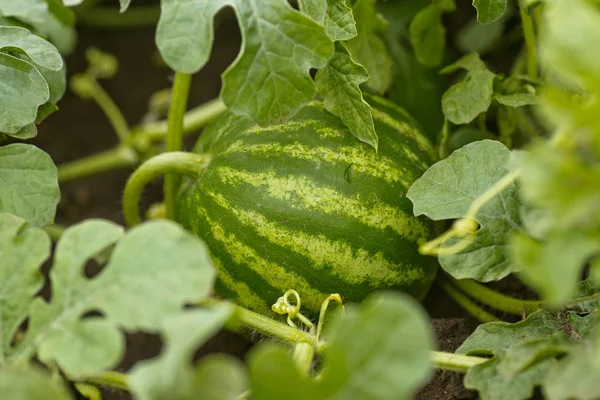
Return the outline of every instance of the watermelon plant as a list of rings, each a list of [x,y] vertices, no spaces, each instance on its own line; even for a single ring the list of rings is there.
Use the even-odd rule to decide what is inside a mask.
[[[100,399],[432,399],[600,399],[600,337],[598,333],[600,300],[600,3],[595,0],[435,0],[389,1],[365,0],[256,0],[204,1],[0,0],[0,398],[37,400]],[[170,88],[153,93],[144,119],[137,125],[130,124],[126,104],[116,105],[125,87],[106,88],[117,76],[122,60],[87,43],[86,29],[117,37],[134,59],[139,57],[128,36],[143,28],[155,31],[155,54],[142,60],[137,75],[152,67],[173,78]],[[49,156],[64,139],[45,130],[61,114],[77,115],[83,101],[95,103],[117,135],[114,147],[73,151],[66,163]],[[235,59],[216,72],[222,77],[219,97],[190,108],[196,92],[192,77],[208,87],[209,59],[233,41],[228,31],[240,32],[241,44]],[[120,214],[91,213],[66,224],[70,204],[90,202],[82,185],[104,174],[117,183],[106,206]],[[142,333],[163,340],[158,351],[131,354]],[[161,200],[148,205],[146,186],[163,176]],[[210,343],[223,331],[233,332],[215,353]],[[76,134],[81,138],[96,122],[85,117]],[[234,343],[251,342],[251,350],[227,354]],[[86,67],[76,66],[72,53],[84,55]],[[111,170],[131,170],[122,182]]]

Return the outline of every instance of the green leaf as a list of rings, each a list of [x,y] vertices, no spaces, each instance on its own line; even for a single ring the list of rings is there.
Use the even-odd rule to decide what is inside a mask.
[[[14,17],[29,23],[42,22],[48,10],[48,6],[45,0],[0,0],[0,15],[6,17]]]
[[[213,16],[223,7],[228,4],[234,7],[241,28],[243,48],[237,59],[223,74],[223,86],[221,94],[223,100],[234,113],[247,116],[261,124],[280,122],[292,115],[314,97],[315,89],[309,73],[309,68],[322,68],[333,53],[333,44],[326,34],[325,29],[310,18],[293,9],[286,0],[213,0],[205,2],[192,2],[180,0],[162,0],[162,10],[157,31],[157,45],[166,63],[179,72],[192,73],[197,71],[208,61],[213,39]]]
[[[469,126],[462,126],[452,133],[449,139],[448,144],[449,149],[450,153],[460,149],[468,144],[478,141],[487,140],[495,140],[494,136],[491,134]]]
[[[534,105],[539,103],[538,99],[536,95],[532,93],[521,93],[501,94],[495,93],[493,98],[501,104],[515,108],[524,106],[529,105]]]
[[[2,184],[0,188],[0,211],[14,214],[26,220],[33,226],[44,226],[52,223],[60,197],[60,191],[58,185],[57,170],[48,154],[34,146],[25,144],[11,144],[0,148],[0,180]]]
[[[472,53],[463,57],[453,64],[443,69],[440,73],[450,73],[462,68],[467,70],[466,76],[459,82],[455,84],[445,92],[442,98],[442,106],[444,114],[449,121],[455,124],[465,124],[471,122],[481,113],[486,111],[491,104],[495,74],[489,71],[483,62],[476,53]]]
[[[37,65],[53,71],[60,71],[63,67],[63,62],[62,58],[54,46],[47,41],[33,34],[27,29],[19,27],[12,27],[0,26],[0,49],[5,52],[11,48],[17,48],[25,52],[30,59]]]
[[[35,369],[26,369],[4,368],[0,370],[0,393],[6,394],[10,393],[10,400],[71,400],[73,399],[66,389],[60,384],[45,374]]]
[[[5,357],[9,353],[12,340],[20,324],[26,319],[33,296],[41,289],[43,283],[43,277],[40,269],[42,264],[50,255],[51,240],[43,230],[36,228],[30,228],[26,226],[26,221],[10,214],[0,213],[0,336],[1,340],[0,347],[0,365],[2,365]]]
[[[346,315],[333,332],[324,355],[324,365],[321,377],[318,381],[308,379],[302,376],[293,362],[291,352],[273,345],[258,347],[248,358],[254,400],[286,399],[295,400],[323,399],[368,400],[409,399],[430,374],[429,352],[433,347],[433,337],[425,314],[418,303],[407,296],[397,293],[385,293],[373,296],[358,306],[348,307]]]
[[[541,385],[549,371],[556,361],[552,359],[545,360],[517,374],[507,374],[502,371],[502,357],[500,356],[481,364],[479,364],[469,369],[465,375],[464,384],[466,388],[477,390],[479,392],[481,400],[524,400],[529,399],[533,396],[535,387]]]
[[[390,100],[406,110],[423,126],[427,135],[433,142],[442,128],[444,119],[441,107],[441,98],[446,85],[445,79],[435,71],[425,67],[417,60],[409,40],[409,26],[412,19],[418,11],[428,4],[428,0],[421,0],[409,2],[378,2],[378,10],[389,20],[389,28],[385,36],[385,41],[390,55],[393,61],[393,83],[388,95]]]
[[[356,24],[352,13],[352,9],[345,4],[345,0],[300,0],[300,8],[302,12],[308,15],[317,22],[325,27],[327,34],[332,41],[342,41],[350,39],[357,35]]]
[[[118,329],[157,331],[165,319],[180,312],[183,304],[201,301],[208,295],[212,287],[214,272],[204,244],[173,222],[163,221],[152,221],[133,228],[122,238],[122,227],[103,220],[89,220],[66,230],[58,243],[50,276],[52,284],[52,298],[49,304],[39,298],[32,304],[29,328],[22,342],[11,356],[17,363],[29,359],[37,350],[39,358],[45,362],[55,361],[67,375],[82,376],[115,366],[122,356],[124,340]],[[111,259],[99,275],[92,279],[84,278],[83,271],[85,264],[96,255],[117,243]],[[91,310],[100,311],[103,317],[81,318]]]
[[[501,18],[504,14],[506,10],[507,4],[507,0],[473,0],[473,5],[477,11],[477,19],[479,23],[485,24],[489,24]]]
[[[382,93],[386,91],[391,83],[392,76],[391,72],[392,68],[392,61],[387,51],[385,44],[379,35],[387,28],[387,25],[377,13],[375,7],[376,0],[357,0],[352,7],[353,14],[356,21],[357,32],[357,36],[347,41],[345,44],[353,60],[354,60],[365,67],[370,77],[365,84],[377,92]]]
[[[38,107],[49,101],[50,93],[48,85],[44,78],[37,68],[31,64],[18,58],[6,54],[0,53],[0,105],[0,131],[12,136],[19,133],[23,127],[35,121]]]
[[[428,67],[437,67],[442,63],[446,46],[446,30],[442,23],[442,13],[456,10],[454,0],[436,0],[419,12],[413,19],[410,25],[410,39],[417,58],[420,63]]]
[[[566,400],[573,399],[592,400],[600,397],[600,380],[597,378],[600,373],[600,368],[598,364],[598,355],[597,342],[593,347],[588,344],[583,344],[579,346],[572,352],[553,367],[548,374],[544,382],[544,398],[551,400]]]
[[[596,235],[583,231],[573,231],[556,234],[550,234],[544,242],[540,243],[522,234],[516,235],[511,239],[510,253],[514,263],[518,266],[523,280],[534,288],[545,300],[554,305],[558,305],[572,299],[577,293],[578,283],[585,264],[591,256],[600,253],[600,235]]]
[[[464,53],[470,53],[475,52],[481,55],[488,53],[500,40],[505,30],[505,27],[508,20],[507,15],[510,13],[505,13],[503,17],[490,24],[486,25],[479,23],[476,18],[471,19],[457,34],[455,41],[457,48]]]
[[[536,339],[551,336],[562,329],[562,325],[551,312],[540,310],[531,314],[524,320],[516,323],[498,322],[491,322],[478,326],[474,333],[456,350],[456,353],[470,355],[500,355],[509,348],[518,344],[526,340]]]
[[[352,134],[360,140],[372,146],[377,150],[378,142],[370,106],[363,98],[359,85],[368,79],[368,75],[364,67],[354,62],[342,44],[336,43],[336,52],[327,65],[316,73],[315,84],[317,90],[323,97],[323,101],[326,109],[333,114],[339,116],[344,123],[350,130]]]
[[[195,399],[202,393],[202,398],[213,399],[235,399],[247,388],[245,373],[238,361],[222,356],[210,358],[203,358],[196,369],[190,365],[190,356],[202,344],[219,331],[232,314],[233,309],[226,303],[214,309],[189,311],[165,320],[161,329],[165,345],[163,352],[157,358],[137,363],[131,373],[130,385],[137,400],[158,400],[167,398],[176,400]]]
[[[511,153],[504,145],[496,141],[484,140],[469,144],[451,154],[448,158],[433,165],[414,183],[407,193],[407,197],[414,203],[414,215],[424,215],[434,220],[462,218],[474,200],[485,192],[507,173],[506,165]],[[512,232],[521,231],[520,222],[518,191],[513,183],[487,203],[478,213],[475,218],[481,226],[473,243],[460,253],[439,258],[442,267],[456,279],[470,278],[485,282],[500,279],[515,271],[515,267],[508,258],[507,242]]]

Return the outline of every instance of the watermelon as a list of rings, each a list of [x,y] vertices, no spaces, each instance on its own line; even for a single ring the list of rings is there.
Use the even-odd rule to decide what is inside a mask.
[[[284,124],[265,127],[256,126],[246,118],[227,113],[216,120],[205,130],[193,151],[212,153],[213,160],[199,178],[183,184],[177,199],[176,220],[206,242],[217,270],[216,293],[241,305],[262,313],[270,313],[270,307],[287,289],[296,289],[301,296],[303,312],[314,316],[329,293],[339,293],[346,302],[357,302],[376,290],[398,289],[420,299],[426,295],[436,274],[437,260],[418,254],[418,242],[432,237],[435,229],[430,220],[413,216],[411,203],[405,196],[408,188],[434,161],[435,151],[418,124],[403,110],[379,97],[369,97],[379,141],[378,151],[352,136],[339,118],[327,112],[321,102],[312,102]]]

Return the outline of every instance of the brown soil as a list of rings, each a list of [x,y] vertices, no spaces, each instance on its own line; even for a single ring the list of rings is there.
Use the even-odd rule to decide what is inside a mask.
[[[154,29],[144,29],[108,31],[81,29],[76,53],[67,59],[70,74],[80,72],[85,69],[83,50],[92,45],[116,55],[120,62],[121,69],[115,78],[102,83],[123,111],[130,124],[138,123],[147,110],[147,101],[153,92],[170,86],[172,77],[170,70],[155,65]],[[116,144],[116,139],[105,117],[93,103],[81,100],[69,92],[60,103],[61,110],[41,125],[39,136],[33,142],[49,153],[57,164],[72,160],[110,148]],[[123,170],[112,172],[67,183],[61,186],[63,197],[58,210],[57,223],[70,225],[88,218],[106,218],[122,224],[120,200],[125,181],[131,171]],[[225,22],[217,33],[211,61],[194,79],[190,103],[194,106],[219,95],[220,73],[236,56],[239,46],[239,35],[233,22]],[[443,293],[434,289],[424,303],[432,318],[440,351],[454,351],[476,326],[476,322]],[[416,399],[474,399],[474,393],[463,389],[460,374],[443,372],[435,375],[429,384],[419,392]],[[128,338],[128,348],[126,356],[119,369],[125,371],[136,361],[155,356],[160,350],[160,340],[155,336],[143,334],[130,334]],[[201,349],[200,353],[225,352],[242,358],[252,345],[246,339],[223,331]],[[147,190],[144,201],[149,204],[160,199],[160,187],[158,182]],[[109,400],[126,399],[130,397],[116,392],[109,392],[105,398]]]

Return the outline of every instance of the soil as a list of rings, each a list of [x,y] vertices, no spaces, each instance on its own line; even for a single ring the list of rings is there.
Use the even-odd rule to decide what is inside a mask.
[[[81,28],[79,34],[79,42],[76,52],[66,58],[70,75],[84,70],[86,66],[83,53],[88,46],[95,46],[115,55],[120,63],[120,70],[114,79],[101,82],[120,107],[131,125],[138,123],[146,113],[148,100],[154,92],[171,86],[172,72],[167,68],[157,65],[154,41],[154,29],[100,30]],[[95,104],[79,99],[69,91],[59,105],[61,110],[48,118],[40,127],[38,136],[33,142],[49,153],[57,164],[63,163],[111,148],[118,142],[105,117]],[[130,170],[119,170],[63,184],[61,188],[63,197],[58,209],[56,223],[70,225],[88,218],[104,218],[123,224],[121,209],[121,194]],[[191,107],[218,96],[220,87],[220,73],[233,61],[239,49],[240,37],[234,21],[225,19],[218,30],[211,60],[203,70],[194,77],[190,98]],[[442,292],[434,287],[424,304],[431,316],[437,339],[439,350],[454,351],[477,326],[477,322]],[[476,394],[463,388],[461,374],[442,372],[436,374],[432,379],[418,394],[415,398],[428,400],[443,399],[475,399]],[[156,336],[138,333],[127,335],[127,354],[118,369],[125,372],[135,361],[152,357],[159,353],[161,346],[160,339]],[[199,350],[199,355],[214,352],[223,352],[242,358],[253,345],[247,339],[227,332],[222,332]],[[146,205],[161,200],[160,181],[147,188],[144,198]],[[113,391],[105,393],[106,400],[129,399],[127,395]]]

